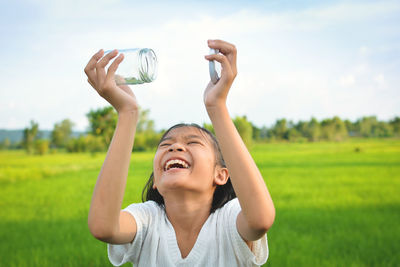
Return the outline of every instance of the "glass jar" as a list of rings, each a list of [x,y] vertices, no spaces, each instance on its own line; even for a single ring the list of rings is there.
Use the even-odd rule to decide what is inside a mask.
[[[123,84],[134,85],[146,83],[149,83],[155,80],[157,76],[157,64],[158,66],[157,58],[155,53],[152,49],[148,48],[133,48],[129,49],[121,49],[117,51],[124,54],[124,59],[119,65],[116,71],[115,78],[117,84]],[[114,50],[109,50],[104,53],[106,54]]]

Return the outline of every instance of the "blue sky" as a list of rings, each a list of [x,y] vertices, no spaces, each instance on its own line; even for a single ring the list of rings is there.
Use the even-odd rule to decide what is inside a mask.
[[[337,115],[351,120],[370,115],[377,115],[379,119],[387,120],[400,115],[400,3],[396,1],[173,1],[154,1],[150,3],[139,1],[100,0],[96,1],[68,1],[32,0],[3,2],[0,14],[0,33],[2,37],[0,55],[2,62],[0,66],[0,128],[16,129],[28,126],[31,118],[38,122],[41,129],[52,129],[54,124],[66,118],[71,119],[76,125],[74,130],[84,130],[88,124],[85,114],[90,110],[109,105],[87,84],[83,69],[91,55],[99,49],[149,47],[154,49],[159,59],[159,72],[157,80],[150,84],[131,87],[136,95],[141,106],[151,110],[150,115],[155,121],[157,128],[165,128],[180,122],[209,122],[202,100],[203,91],[209,80],[207,63],[202,56],[209,52],[205,41],[210,38],[224,39],[235,44],[238,50],[238,76],[227,99],[231,116],[245,115],[258,126],[269,126],[282,117],[294,120],[309,120],[312,116],[321,119]]]

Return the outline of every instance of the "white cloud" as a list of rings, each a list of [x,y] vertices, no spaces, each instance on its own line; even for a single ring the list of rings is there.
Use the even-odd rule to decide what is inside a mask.
[[[385,79],[383,74],[377,74],[376,76],[375,74],[374,81],[379,85],[383,85],[385,83]]]
[[[350,74],[347,75],[343,76],[342,76],[339,81],[340,83],[343,87],[347,87],[351,86],[355,84],[355,79],[354,75]]]
[[[361,46],[359,49],[359,54],[363,57],[367,56],[370,52],[370,48],[366,46]]]

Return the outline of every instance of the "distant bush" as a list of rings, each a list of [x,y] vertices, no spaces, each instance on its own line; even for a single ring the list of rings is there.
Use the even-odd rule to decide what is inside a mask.
[[[9,138],[5,138],[4,140],[0,142],[0,150],[5,150],[10,149],[11,145],[10,139]]]
[[[49,149],[49,140],[45,139],[37,139],[39,140],[35,140],[34,145],[34,153],[36,154],[43,155],[47,153]]]
[[[84,152],[87,150],[87,146],[84,135],[77,138],[71,138],[67,144],[66,147],[67,152]]]
[[[66,148],[67,152],[93,152],[91,153],[106,151],[107,147],[104,138],[100,136],[95,136],[91,134],[89,134],[85,136],[81,136],[77,138],[73,138],[67,143]]]
[[[143,132],[139,133],[136,133],[135,138],[133,149],[135,151],[139,151],[154,150],[158,147],[157,146],[162,134],[161,133],[151,132]]]
[[[249,149],[250,148],[252,144],[253,134],[253,127],[251,123],[247,120],[246,116],[241,116],[243,117],[238,116],[233,119],[233,122],[243,141],[246,145]]]
[[[61,148],[65,148],[67,143],[68,143],[72,135],[72,128],[74,124],[73,122],[68,119],[65,119],[59,123],[56,123],[52,132],[51,133],[51,143],[52,147]]]

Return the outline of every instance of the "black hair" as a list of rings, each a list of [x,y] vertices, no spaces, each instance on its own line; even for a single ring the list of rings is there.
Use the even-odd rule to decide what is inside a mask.
[[[223,207],[226,203],[236,197],[230,178],[228,180],[224,185],[217,185],[213,195],[212,205],[210,210],[210,214],[219,208]],[[188,123],[181,123],[173,126],[164,132],[160,140],[159,145],[161,142],[171,130],[178,128],[185,127],[193,127],[198,129],[209,136],[212,141],[216,157],[216,164],[226,168],[226,165],[224,160],[217,140],[215,136],[208,130],[194,123],[186,124]],[[164,200],[162,196],[158,191],[158,190],[153,188],[154,180],[154,172],[152,172],[145,186],[142,191],[142,202],[152,200],[159,204],[160,206],[164,207]]]

